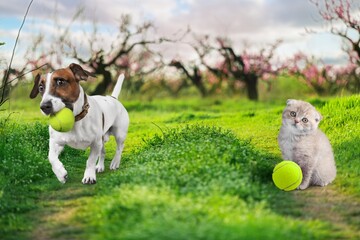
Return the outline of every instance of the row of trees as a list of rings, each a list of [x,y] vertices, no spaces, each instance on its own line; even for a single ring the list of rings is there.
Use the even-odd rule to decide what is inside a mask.
[[[118,34],[112,41],[111,47],[106,48],[101,44],[103,40],[95,24],[93,30],[85,41],[77,41],[71,30],[71,24],[66,28],[59,27],[57,37],[49,40],[42,33],[34,38],[33,43],[24,56],[26,63],[24,67],[20,69],[11,68],[4,71],[1,88],[3,95],[7,96],[11,85],[11,80],[16,76],[20,76],[28,70],[41,67],[44,72],[63,66],[64,59],[71,59],[81,64],[90,71],[98,75],[100,80],[92,94],[104,94],[113,83],[120,72],[124,72],[131,81],[126,81],[127,89],[134,92],[139,92],[149,79],[157,79],[155,82],[176,94],[182,89],[193,85],[203,97],[225,90],[235,92],[245,88],[249,99],[257,101],[259,97],[258,88],[259,81],[263,81],[270,86],[275,76],[279,74],[294,74],[312,88],[319,94],[332,94],[344,88],[351,92],[358,93],[360,89],[360,23],[359,11],[354,12],[350,0],[327,0],[323,1],[313,0],[313,4],[318,8],[320,16],[330,24],[330,31],[344,39],[344,49],[349,55],[349,64],[344,67],[338,67],[326,65],[317,60],[300,53],[285,61],[279,62],[275,57],[275,51],[281,43],[281,40],[256,51],[243,50],[238,52],[234,44],[230,39],[205,36],[200,37],[188,30],[168,38],[148,36],[156,36],[152,23],[147,22],[140,25],[132,25],[130,16],[126,15],[122,17],[119,25]],[[186,62],[181,59],[166,59],[162,56],[161,51],[155,51],[156,47],[164,43],[171,44],[182,42],[185,36],[192,36],[193,40],[188,44],[197,56],[195,60]],[[169,69],[176,69],[178,81],[167,81],[162,74]],[[81,14],[80,9],[71,22],[75,22]],[[52,43],[44,48],[46,41]],[[0,104],[4,102],[6,98],[2,98]],[[149,74],[153,76],[147,78]]]

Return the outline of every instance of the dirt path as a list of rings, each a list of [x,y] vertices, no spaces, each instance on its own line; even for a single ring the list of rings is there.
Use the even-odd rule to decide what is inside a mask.
[[[39,203],[40,204],[40,208],[36,214],[32,218],[38,223],[31,233],[31,239],[41,240],[58,239],[56,240],[69,239],[82,239],[79,237],[82,232],[82,225],[84,224],[76,219],[77,210],[93,196],[95,186],[85,186],[80,183],[80,180],[75,182],[67,183],[58,190],[50,192],[48,194],[41,196]]]
[[[300,218],[307,219],[315,219],[327,222],[334,226],[339,233],[339,236],[334,235],[334,239],[356,239],[360,239],[360,200],[352,196],[346,195],[337,190],[335,185],[331,185],[326,187],[312,187],[304,191],[294,191],[293,193],[296,200],[299,204],[299,209],[302,213]]]
[[[296,201],[294,212],[301,212],[299,219],[308,220],[319,220],[330,223],[333,227],[333,239],[360,239],[360,201],[354,197],[340,193],[334,185],[326,187],[312,187],[304,191],[293,191],[292,193]],[[44,239],[80,239],[82,226],[82,222],[74,222],[74,216],[76,216],[77,210],[91,198],[91,194],[93,189],[85,187],[77,182],[42,197],[42,207],[35,218],[39,224],[32,232],[31,239],[41,240]]]

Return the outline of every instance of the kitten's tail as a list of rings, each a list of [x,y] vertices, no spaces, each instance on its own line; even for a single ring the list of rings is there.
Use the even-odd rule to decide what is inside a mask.
[[[111,95],[114,98],[118,99],[118,97],[120,93],[124,79],[124,74],[121,74],[118,78],[117,82],[115,86]]]

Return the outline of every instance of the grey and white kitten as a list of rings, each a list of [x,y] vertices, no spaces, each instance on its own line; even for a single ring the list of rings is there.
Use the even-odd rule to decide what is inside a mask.
[[[303,180],[298,189],[305,189],[312,185],[325,186],[332,182],[336,176],[336,168],[332,149],[329,141],[325,134],[318,128],[319,123],[322,118],[321,114],[309,103],[299,100],[289,99],[285,108],[282,114],[282,123],[278,137],[278,141],[282,154],[283,159],[287,160],[291,160],[295,162],[301,167],[303,175]]]

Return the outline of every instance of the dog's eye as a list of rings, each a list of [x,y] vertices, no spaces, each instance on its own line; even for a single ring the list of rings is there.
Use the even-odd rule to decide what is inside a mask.
[[[290,112],[290,116],[295,117],[296,116],[296,112],[292,111]]]
[[[305,124],[306,122],[307,124],[308,120],[307,118],[303,118],[302,120]]]
[[[66,80],[62,78],[56,78],[55,81],[56,81],[56,85],[58,86],[62,86],[66,84]]]
[[[40,93],[44,92],[44,88],[45,89],[43,85],[40,85],[38,89]]]

